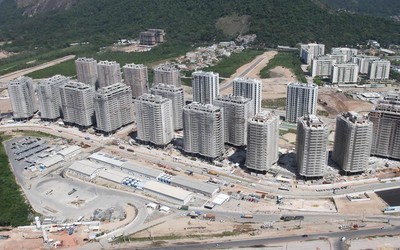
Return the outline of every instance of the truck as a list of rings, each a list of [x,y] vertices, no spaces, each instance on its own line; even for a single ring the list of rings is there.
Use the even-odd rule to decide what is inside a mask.
[[[205,214],[204,213],[203,218],[204,220],[215,221],[215,214],[209,213]]]
[[[242,218],[252,219],[253,217],[253,215],[251,214],[242,214],[241,217]]]
[[[179,206],[178,209],[181,210],[189,210],[189,206],[185,205],[181,206]]]
[[[213,170],[208,170],[208,172],[206,173],[213,175],[217,175],[217,171]]]
[[[284,221],[299,220],[304,220],[304,216],[296,216],[283,215],[280,219]]]

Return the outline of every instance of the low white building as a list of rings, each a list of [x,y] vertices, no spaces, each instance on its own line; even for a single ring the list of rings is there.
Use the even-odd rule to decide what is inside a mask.
[[[183,205],[187,204],[191,199],[193,194],[180,188],[178,188],[161,183],[154,181],[147,181],[144,185],[143,187],[145,191],[149,192],[161,198],[162,199],[172,203]]]
[[[66,160],[72,159],[72,158],[80,153],[82,148],[80,146],[74,145],[72,146],[70,146],[56,153],[61,156]]]
[[[104,167],[100,166],[99,165],[87,160],[83,160],[81,161],[77,161],[72,164],[69,168],[70,172],[74,173],[73,174],[77,175],[83,179],[88,181],[92,180],[97,177],[102,170],[104,170]]]

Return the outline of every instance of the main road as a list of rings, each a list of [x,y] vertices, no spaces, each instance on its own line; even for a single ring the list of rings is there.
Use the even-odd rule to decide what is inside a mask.
[[[56,59],[39,65],[32,67],[20,70],[7,74],[4,75],[0,77],[0,83],[5,83],[9,82],[9,81],[19,77],[42,69],[47,68],[66,61],[71,60],[75,58],[75,55],[69,55],[61,58]]]
[[[364,229],[354,230],[342,232],[330,232],[308,235],[308,237],[303,237],[300,235],[296,235],[276,237],[252,237],[249,239],[232,240],[228,241],[222,241],[218,240],[213,242],[205,242],[189,244],[170,244],[167,246],[157,247],[141,248],[144,249],[165,250],[169,249],[178,250],[212,249],[229,249],[233,248],[256,247],[254,246],[260,247],[279,243],[283,243],[308,240],[313,240],[331,238],[335,238],[332,250],[342,249],[346,249],[344,243],[340,240],[342,237],[346,237],[346,239],[352,239],[358,237],[396,234],[400,234],[400,226],[388,228],[383,230],[379,228],[369,229]]]

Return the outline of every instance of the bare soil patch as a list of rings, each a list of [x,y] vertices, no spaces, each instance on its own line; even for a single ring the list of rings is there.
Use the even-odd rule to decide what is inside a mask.
[[[222,30],[225,35],[234,35],[247,33],[249,31],[251,16],[247,15],[240,16],[234,15],[230,16],[228,16],[218,19],[217,23],[215,24],[216,28]]]

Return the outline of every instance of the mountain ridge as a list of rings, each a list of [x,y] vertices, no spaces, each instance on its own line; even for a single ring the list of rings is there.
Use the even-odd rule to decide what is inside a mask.
[[[356,45],[370,39],[378,40],[381,44],[400,43],[400,25],[388,19],[370,16],[335,12],[315,4],[315,0],[249,0],[245,2],[238,0],[100,0],[78,0],[63,12],[60,8],[43,13],[39,12],[31,17],[22,16],[23,9],[18,9],[15,0],[4,0],[0,5],[0,40],[13,41],[7,49],[16,50],[23,48],[34,48],[38,47],[55,48],[76,42],[89,42],[98,46],[106,46],[121,38],[137,38],[140,31],[150,28],[161,28],[166,30],[168,42],[185,43],[189,44],[233,39],[235,34],[225,34],[215,26],[220,18],[232,16],[248,16],[251,21],[247,33],[257,35],[257,43],[262,46],[273,47],[277,45],[289,45],[293,46],[300,42],[320,42],[332,46]],[[26,0],[30,3],[47,0]],[[58,0],[70,3],[75,0]]]

